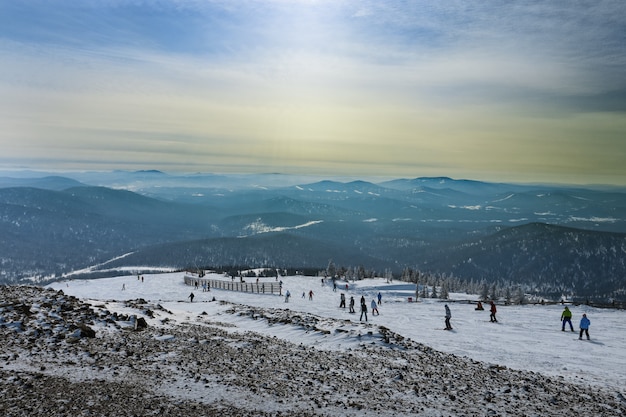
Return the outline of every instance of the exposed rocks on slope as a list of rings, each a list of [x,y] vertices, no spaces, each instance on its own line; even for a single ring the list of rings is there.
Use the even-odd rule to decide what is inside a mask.
[[[201,315],[182,325],[164,324],[141,327],[136,324],[156,312],[165,318],[172,313],[139,299],[126,303],[126,308],[136,309],[136,316],[108,311],[105,304],[93,306],[61,293],[33,287],[0,287],[0,413],[12,417],[37,415],[116,416],[154,415],[181,416],[398,416],[467,416],[506,415],[515,416],[626,415],[626,405],[619,395],[530,372],[516,371],[438,352],[380,327],[368,325],[357,349],[325,350],[292,343],[254,332],[237,332],[229,325],[213,321],[210,315]],[[228,312],[268,322],[294,326],[305,332],[328,332],[332,320],[281,309],[252,309],[246,306],[231,305]]]

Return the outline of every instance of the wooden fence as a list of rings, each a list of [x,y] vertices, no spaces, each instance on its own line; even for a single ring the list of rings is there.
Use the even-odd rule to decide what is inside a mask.
[[[196,276],[184,275],[184,284],[200,288],[203,288],[203,284],[207,285],[207,289],[219,289],[223,290],[243,292],[263,294],[275,294],[282,295],[281,283],[277,282],[258,282],[251,283],[243,281],[210,279]]]

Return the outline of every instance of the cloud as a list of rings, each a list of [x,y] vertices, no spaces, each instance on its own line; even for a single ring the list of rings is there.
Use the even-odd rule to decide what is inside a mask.
[[[623,71],[626,58],[623,25],[626,13],[617,1],[571,4],[562,2],[482,3],[279,1],[218,1],[137,3],[123,0],[108,2],[3,3],[0,7],[0,52],[4,58],[0,73],[0,122],[3,126],[2,143],[21,141],[11,147],[14,160],[73,156],[77,163],[95,160],[94,154],[125,163],[157,163],[172,167],[213,164],[258,167],[267,162],[286,169],[403,173],[424,169],[430,174],[496,175],[513,171],[517,178],[543,174],[563,178],[579,172],[623,179],[622,168],[612,156],[625,154],[623,113],[626,101]],[[589,150],[599,139],[607,151]]]

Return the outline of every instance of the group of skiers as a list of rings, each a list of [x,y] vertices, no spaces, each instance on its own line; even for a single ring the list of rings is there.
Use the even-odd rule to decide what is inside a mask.
[[[572,313],[566,305],[561,315],[562,329],[560,330],[565,331],[566,324],[569,324],[571,332],[575,332],[572,322]],[[580,329],[579,338],[581,341],[584,333],[588,341],[590,338],[589,333],[590,321],[585,314],[583,314],[579,326]],[[452,330],[451,321],[452,315],[449,306],[444,304],[445,312],[445,326],[444,330]],[[382,295],[379,291],[377,295],[378,303],[372,298],[371,305],[372,315],[379,315],[378,307],[382,302]],[[360,300],[361,311],[359,322],[365,317],[365,321],[368,321],[367,315],[368,311],[365,298],[363,295]],[[494,302],[490,300],[490,321],[497,323],[498,321],[496,317],[497,309]],[[355,303],[354,297],[351,295],[349,303],[349,313],[355,313],[354,307]],[[341,293],[339,308],[346,308],[346,299],[344,293]],[[478,301],[475,310],[480,311],[484,310],[482,303]],[[285,294],[285,302],[289,302],[291,294],[288,290]],[[313,300],[313,291],[309,290],[309,300]],[[193,291],[188,298],[193,302],[194,296]],[[306,294],[304,291],[301,298],[305,298]],[[126,290],[124,284],[122,290]]]
[[[371,304],[372,315],[379,315],[378,305],[382,303],[382,295],[380,292],[377,294],[378,304],[375,299],[372,299]],[[367,312],[368,312],[365,298],[366,297],[362,296],[360,302],[361,307],[360,311],[361,313],[360,318],[361,322],[364,316],[367,322]],[[339,308],[346,308],[346,299],[344,293],[340,293],[340,301]],[[354,307],[355,303],[354,297],[351,295],[349,305],[349,313],[355,313]]]
[[[582,340],[583,334],[586,335],[587,340],[590,340],[589,332],[590,322],[586,314],[583,314],[579,325],[580,331],[579,336],[579,340]],[[572,317],[572,313],[566,305],[561,315],[562,331],[565,331],[566,324],[569,324],[571,332],[575,331],[571,321]],[[445,308],[445,330],[453,330],[450,322],[451,318],[451,311],[447,304],[443,307]],[[496,315],[497,309],[495,304],[492,300],[490,303],[490,322],[497,322]],[[479,300],[475,309],[479,311],[484,310],[482,304]]]
[[[379,315],[378,305],[382,303],[382,294],[379,292],[377,296],[378,300],[378,304],[375,299],[372,299],[370,306],[372,311],[372,315]],[[360,310],[361,314],[359,319],[361,322],[364,316],[366,321],[368,321],[367,315],[368,311],[365,298],[366,297],[362,296],[360,302],[361,309]],[[354,297],[351,295],[349,303],[349,313],[355,313],[354,307],[355,303]],[[339,308],[346,308],[346,298],[343,292],[340,295],[340,301]]]

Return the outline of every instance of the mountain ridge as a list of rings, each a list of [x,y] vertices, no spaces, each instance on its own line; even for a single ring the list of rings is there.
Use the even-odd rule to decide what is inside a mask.
[[[216,192],[216,188],[204,189],[194,182],[178,188],[169,182],[173,177],[165,173],[143,172],[125,177],[119,171],[109,177],[115,179],[116,188],[83,184],[62,190],[45,189],[52,182],[40,181],[44,188],[24,187],[0,187],[0,257],[3,267],[0,271],[0,282],[18,282],[31,276],[54,277],[132,252],[145,255],[157,245],[186,245],[192,253],[202,239],[206,247],[219,248],[224,257],[206,259],[216,263],[243,262],[297,267],[299,263],[324,269],[330,259],[341,259],[345,266],[361,266],[380,271],[389,269],[399,274],[405,267],[456,275],[466,279],[503,281],[526,280],[531,285],[552,290],[556,285],[539,285],[541,280],[556,281],[563,287],[572,286],[597,295],[601,290],[608,294],[624,288],[621,233],[626,233],[626,193],[569,187],[529,187],[442,178],[415,179],[422,185],[436,185],[444,188],[409,188],[402,190],[360,180],[344,182],[328,180],[277,187],[265,187],[259,182],[255,188]],[[263,256],[259,250],[243,245],[237,250],[236,240],[221,240],[256,235],[256,241],[271,248]],[[532,259],[543,259],[544,267],[535,267],[530,279],[493,262],[499,257],[504,265],[515,265],[520,272],[528,269]],[[551,248],[538,243],[543,239],[558,247],[559,238],[567,250],[548,258]],[[592,267],[602,272],[601,282],[586,289],[583,279],[592,280]],[[162,187],[160,181],[136,183],[137,177],[159,177],[172,186]],[[288,243],[304,248],[299,256]],[[538,224],[576,229],[542,228]],[[508,240],[502,234],[505,230],[516,237]],[[468,192],[474,184],[480,189],[474,194]],[[578,264],[576,272],[565,264]],[[499,256],[480,256],[483,251]],[[240,181],[251,183],[255,178],[247,178]],[[471,252],[482,245],[482,252]],[[471,256],[473,263],[462,262]],[[606,252],[601,258],[599,248]]]

